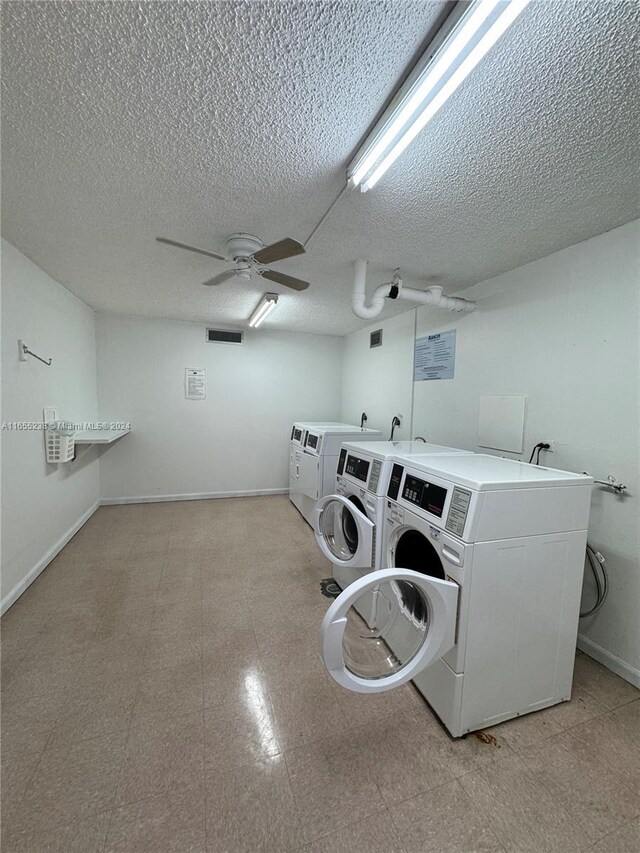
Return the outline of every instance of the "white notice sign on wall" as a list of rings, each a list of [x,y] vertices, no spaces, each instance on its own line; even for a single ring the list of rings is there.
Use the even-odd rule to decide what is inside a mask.
[[[185,369],[185,398],[189,400],[202,400],[206,398],[206,371],[203,369]]]
[[[456,329],[429,335],[416,339],[414,355],[414,381],[442,379],[454,379],[456,339]]]

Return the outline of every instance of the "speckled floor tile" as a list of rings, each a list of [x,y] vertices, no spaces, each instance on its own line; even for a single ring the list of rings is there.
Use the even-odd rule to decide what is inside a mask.
[[[640,777],[640,692],[583,654],[578,654],[572,702],[453,740],[411,684],[382,695],[357,695],[344,690],[327,675],[321,657],[320,623],[331,602],[320,594],[319,581],[333,570],[318,550],[314,534],[284,496],[102,507],[2,619],[3,852],[13,853],[170,853],[289,853],[466,853],[470,851],[560,853],[592,848],[596,853],[635,853],[638,824],[632,820]]]
[[[574,685],[583,689],[598,702],[610,710],[632,701],[640,697],[640,691],[632,685],[609,670],[587,655],[583,654],[576,657],[574,673]]]
[[[378,787],[372,776],[370,763],[360,741],[354,741],[353,732],[338,730],[333,737],[304,746],[285,753],[298,811],[306,840],[311,841],[328,834],[330,830],[344,826],[362,819],[384,808],[384,803]]]
[[[374,694],[359,694],[352,692],[341,686],[331,679],[331,684],[347,719],[351,725],[358,725],[366,723],[373,723],[387,716],[411,710],[416,716],[421,718],[425,726],[429,725],[430,720],[434,719],[433,713],[426,704],[417,690],[410,683],[386,692]]]
[[[571,734],[589,744],[594,759],[613,764],[619,772],[624,774],[630,785],[640,786],[640,699],[612,711],[575,727],[570,730]]]
[[[591,849],[593,853],[637,853],[640,848],[640,818],[630,822],[615,832],[600,841]]]
[[[287,680],[267,676],[266,683],[271,695],[281,741],[286,749],[291,749],[304,744],[330,736],[337,730],[348,726],[340,704],[329,682],[329,677],[325,674],[310,674]]]
[[[7,821],[22,797],[40,759],[40,753],[31,752],[9,756],[1,755],[1,774],[0,787],[2,820]]]
[[[67,823],[63,822],[46,827],[40,825],[37,813],[26,815],[20,824],[3,825],[2,838],[2,853],[103,853],[105,841],[111,812],[107,811]]]
[[[640,799],[628,776],[611,761],[604,759],[600,751],[594,751],[592,744],[575,736],[571,730],[549,740],[522,750],[520,754],[537,779],[567,811],[582,828],[592,842],[609,834],[640,813]]]
[[[305,853],[406,853],[406,849],[401,842],[399,834],[387,810],[382,810],[361,821],[349,825],[306,845],[303,849]]]
[[[37,820],[41,825],[51,827],[107,810],[112,806],[125,749],[126,733],[118,733],[87,740],[82,740],[44,752],[32,776],[20,804],[21,815],[37,815]]]
[[[391,808],[390,813],[407,853],[502,853],[504,848],[490,828],[488,818],[478,811],[458,781],[454,780]]]
[[[507,851],[526,851],[530,853],[576,853],[589,845],[589,838],[575,821],[536,778],[518,756],[512,755],[485,768],[460,777],[460,783],[470,798],[476,810],[487,818],[492,831]]]
[[[47,749],[54,749],[63,744],[72,744],[80,740],[90,739],[117,732],[127,732],[138,688],[139,679],[138,675],[124,675],[108,679],[83,690],[69,700],[63,708],[47,745]]]
[[[56,724],[56,716],[43,719],[32,719],[25,713],[18,710],[14,710],[10,713],[3,711],[1,718],[1,742],[0,753],[3,761],[15,756],[19,758],[32,753],[39,753],[43,751]],[[59,707],[64,707],[63,696]]]
[[[354,742],[367,760],[369,774],[376,783],[387,806],[401,802],[453,779],[454,775],[442,758],[438,749],[438,740],[421,726],[413,714],[405,712],[395,714],[354,730]]]
[[[208,776],[218,775],[242,765],[270,758],[282,752],[282,744],[278,725],[268,693],[262,689],[257,681],[254,690],[249,689],[245,695],[245,702],[238,704],[234,703],[207,710],[204,715],[205,767]]]
[[[570,702],[561,703],[550,708],[546,712],[549,717],[563,729],[568,729],[607,712],[607,708],[596,700],[581,687],[574,686]]]
[[[547,710],[543,710],[524,715],[485,730],[489,735],[503,738],[510,748],[517,751],[532,744],[538,743],[559,733],[563,730],[559,723],[554,720]]]
[[[201,712],[203,707],[203,693],[202,670],[200,662],[186,665],[179,664],[142,673],[139,682],[133,710],[133,722],[148,721],[148,725],[153,725],[152,721],[159,718]]]
[[[241,767],[231,772],[213,775],[206,782],[206,812],[207,852],[214,853],[285,853],[297,850],[303,842],[303,838],[285,762],[281,755],[265,761]]]
[[[112,814],[104,853],[205,853],[205,820],[204,791],[201,785],[175,788],[164,794],[114,809]]]
[[[202,713],[149,721],[142,719],[132,724],[129,735],[115,802],[119,806],[165,793],[176,787],[201,782],[204,777],[204,749]]]

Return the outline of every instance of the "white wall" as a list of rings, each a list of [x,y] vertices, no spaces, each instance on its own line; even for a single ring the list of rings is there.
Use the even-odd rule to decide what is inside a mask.
[[[342,339],[332,337],[248,329],[243,346],[205,343],[205,325],[191,323],[106,315],[97,315],[97,337],[99,404],[101,419],[131,420],[132,432],[100,454],[102,498],[113,499],[281,490],[288,488],[288,438],[293,420],[337,420],[340,408]],[[199,402],[184,399],[184,368],[204,368],[207,372],[207,399]]]
[[[546,440],[557,441],[557,453],[541,455],[542,464],[573,471],[587,471],[601,478],[612,474],[628,485],[628,495],[622,499],[608,490],[594,489],[589,539],[606,556],[612,582],[607,605],[593,617],[581,621],[582,647],[640,684],[640,428],[639,424],[640,370],[639,344],[640,222],[636,221],[466,290],[462,295],[479,300],[478,312],[459,318],[424,308],[418,310],[417,335],[457,327],[457,352],[455,380],[416,383],[414,399],[414,429],[426,433],[430,439],[484,452],[477,444],[478,402],[481,395],[527,395],[524,460],[535,443]],[[592,600],[592,578],[586,574],[585,601]]]
[[[408,311],[355,332],[344,339],[344,347],[341,421],[359,424],[362,411],[368,415],[367,427],[382,430],[387,438],[390,433],[392,417],[398,413],[403,415],[402,426],[395,431],[394,438],[407,439],[416,434],[411,432],[412,374],[407,365],[412,365],[415,311]],[[370,332],[376,329],[383,329],[383,342],[381,347],[370,349]]]
[[[97,414],[94,313],[87,306],[48,276],[6,241],[2,242],[2,422],[42,422],[43,406],[56,405],[61,418],[76,421],[93,421]],[[2,561],[1,595],[3,611],[50,560],[75,530],[78,524],[95,506],[99,496],[99,467],[94,451],[88,450],[75,462],[57,465],[46,464],[43,431],[14,431],[4,429],[2,435]],[[22,339],[37,353],[54,359],[50,368],[30,357],[25,363],[18,360],[18,337]]]

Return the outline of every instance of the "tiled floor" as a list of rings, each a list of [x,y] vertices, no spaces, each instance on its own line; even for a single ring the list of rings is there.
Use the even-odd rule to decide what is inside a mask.
[[[640,698],[637,690],[582,654],[577,657],[573,702],[498,726],[484,742],[475,736],[451,740],[411,685],[380,696],[360,696],[343,691],[326,674],[318,654],[320,621],[329,601],[319,593],[319,580],[330,573],[310,530],[284,497],[102,507],[2,620],[2,796],[4,853],[203,853],[306,851],[310,853],[457,853],[481,851],[636,853],[640,848]]]

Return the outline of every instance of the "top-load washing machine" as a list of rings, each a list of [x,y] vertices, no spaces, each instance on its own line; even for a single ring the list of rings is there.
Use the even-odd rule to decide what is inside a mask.
[[[333,493],[321,498],[314,509],[314,529],[320,550],[333,564],[333,576],[342,589],[367,572],[384,567],[381,561],[382,530],[386,491],[392,466],[391,459],[397,455],[422,457],[450,455],[471,455],[471,451],[417,441],[349,441],[342,444],[338,461]]]
[[[592,485],[590,477],[481,454],[464,456],[394,459],[388,485],[382,539],[382,569],[354,581],[331,605],[322,624],[323,656],[328,670],[336,681],[354,692],[381,692],[412,679],[453,737],[570,699]]]
[[[318,499],[334,490],[335,475],[340,447],[343,441],[360,437],[368,441],[382,440],[383,434],[377,430],[362,428],[352,425],[332,422],[320,423],[310,423],[296,422],[292,427],[290,443],[289,497],[308,523],[313,524],[313,510]]]

